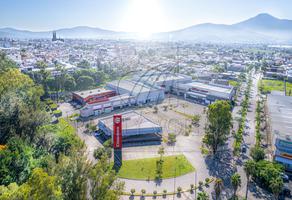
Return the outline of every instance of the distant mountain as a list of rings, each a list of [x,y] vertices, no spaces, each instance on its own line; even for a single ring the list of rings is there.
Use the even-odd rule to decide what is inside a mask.
[[[194,41],[215,42],[222,42],[249,43],[292,43],[292,20],[280,19],[274,17],[268,14],[260,14],[256,16],[244,21],[234,24],[230,25],[216,24],[209,23],[196,25],[179,30],[167,33],[161,34],[156,35],[157,38],[166,38],[174,40],[190,40]]]
[[[98,28],[94,28],[85,26],[77,26],[79,27],[67,28],[55,30],[57,33],[57,37],[64,38],[107,38],[116,36],[121,35],[123,35],[123,33]],[[0,37],[22,38],[52,38],[52,31],[36,32],[29,31],[23,30],[19,30],[11,28],[0,28]]]
[[[291,31],[292,29],[292,20],[283,19],[279,19],[272,16],[268,14],[264,13],[263,13],[244,21],[233,25],[233,26],[246,29],[255,30],[272,31],[270,30],[279,31]]]
[[[268,14],[264,13],[238,23],[230,25],[208,23],[196,25],[175,31],[153,34],[151,39],[158,40],[176,41],[179,40],[188,41],[230,43],[292,43],[292,20],[283,19],[279,19]],[[123,38],[134,39],[138,37],[136,33],[117,32],[103,29],[84,26],[80,26],[76,27],[56,30],[58,37],[65,38],[91,38],[95,39],[99,38],[106,39],[112,39]],[[21,30],[10,28],[0,28],[0,37],[21,38],[52,38],[52,31],[42,32],[36,32]]]

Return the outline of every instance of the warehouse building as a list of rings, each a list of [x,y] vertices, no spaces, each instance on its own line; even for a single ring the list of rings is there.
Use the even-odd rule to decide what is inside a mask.
[[[101,102],[108,101],[109,98],[115,96],[116,94],[116,92],[112,90],[108,90],[103,88],[98,88],[96,89],[83,91],[75,92],[72,93],[72,100],[82,105],[88,104],[92,104]]]
[[[142,82],[147,85],[152,86],[157,86],[163,88],[166,93],[172,91],[173,86],[178,84],[181,83],[187,83],[192,81],[192,77],[190,76],[185,75],[176,73],[167,72],[163,72],[151,70],[146,73],[147,72],[140,74],[140,75],[133,78],[133,80],[140,82]]]
[[[133,105],[136,103],[135,97],[125,94],[123,95],[118,95],[111,97],[108,98],[104,101],[103,101],[96,103],[90,104],[86,104],[80,111],[80,116],[82,117],[97,116],[104,113],[109,113],[116,109],[119,109]]]
[[[127,112],[121,113],[122,117],[122,131],[123,143],[132,142],[136,142],[157,141],[161,141],[162,135],[162,127],[159,125],[153,122],[142,115],[134,111],[129,111]],[[103,132],[105,136],[109,138],[112,137],[113,131],[113,116],[111,116],[100,119],[97,126],[98,126],[99,130]]]
[[[217,100],[233,100],[233,98],[235,94],[235,90],[233,86],[222,85],[199,82],[194,81],[194,82],[187,83],[183,84],[179,84],[173,88],[173,92],[177,94],[177,95],[184,96],[185,99],[190,98],[202,103],[209,104]]]
[[[274,152],[274,160],[284,165],[286,170],[292,172],[292,131],[291,133],[292,127],[292,97],[277,93],[273,93],[268,95],[267,102],[268,112],[269,126],[268,130],[272,136],[272,145]]]
[[[143,83],[130,80],[118,80],[107,83],[106,87],[107,89],[115,91],[117,94],[122,95],[126,94],[135,98],[137,106],[138,105],[153,102],[157,103],[158,102],[162,101],[164,98],[164,91],[162,88],[155,86],[150,86]]]

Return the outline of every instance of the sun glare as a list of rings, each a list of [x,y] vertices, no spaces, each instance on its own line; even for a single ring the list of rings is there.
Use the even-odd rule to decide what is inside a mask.
[[[155,32],[159,32],[164,30],[165,21],[162,10],[161,9],[159,5],[159,0],[131,0],[126,11],[124,19],[122,23],[122,28],[130,32],[135,32],[139,33],[139,35],[143,37],[147,37],[151,35],[151,34]]]

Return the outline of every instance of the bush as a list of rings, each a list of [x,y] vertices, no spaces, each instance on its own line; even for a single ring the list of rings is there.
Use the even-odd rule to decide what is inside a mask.
[[[199,188],[201,189],[202,188],[204,184],[203,181],[199,181]]]
[[[210,183],[210,179],[209,178],[205,178],[205,182],[208,183]]]
[[[177,192],[180,193],[181,193],[182,189],[180,186],[177,188]]]
[[[141,190],[142,195],[144,195],[146,192],[146,190],[144,189]]]
[[[53,111],[57,109],[58,105],[54,103],[50,105],[50,109]]]
[[[265,156],[265,153],[263,148],[256,146],[254,147],[252,147],[250,153],[250,155],[253,159],[254,160],[257,162],[261,160],[264,160]]]
[[[157,195],[157,191],[155,189],[153,192],[154,197],[155,196]]]
[[[131,189],[130,191],[132,195],[137,191],[135,189]]]
[[[50,105],[54,103],[52,99],[46,99],[44,100],[47,105]]]
[[[165,188],[163,191],[163,194],[167,194],[167,190]]]
[[[54,110],[53,113],[55,117],[61,117],[62,115],[62,111],[58,110]]]
[[[100,159],[103,155],[105,155],[109,158],[113,157],[112,156],[112,149],[107,147],[106,148],[102,147],[100,147],[94,150],[94,156],[96,159]]]
[[[168,143],[173,144],[176,142],[176,135],[173,133],[169,133],[168,136]]]
[[[194,184],[190,184],[190,189],[193,190],[194,188]]]

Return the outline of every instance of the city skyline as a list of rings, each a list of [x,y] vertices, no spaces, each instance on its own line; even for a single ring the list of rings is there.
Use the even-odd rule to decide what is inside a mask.
[[[214,2],[210,0],[204,1],[198,1],[182,0],[184,1],[172,0],[168,1],[164,0],[127,0],[123,1],[113,0],[110,2],[102,0],[94,1],[85,0],[81,2],[77,0],[67,1],[46,0],[39,2],[35,0],[30,0],[26,1],[13,0],[0,2],[5,9],[0,14],[0,27],[9,27],[34,31],[43,31],[80,26],[86,26],[95,27],[117,31],[149,33],[169,31],[175,30],[202,23],[232,24],[261,13],[268,13],[276,17],[284,19],[292,19],[292,13],[288,10],[292,6],[292,2],[286,0],[276,1],[265,1],[261,0],[255,1],[238,1],[222,0]]]

